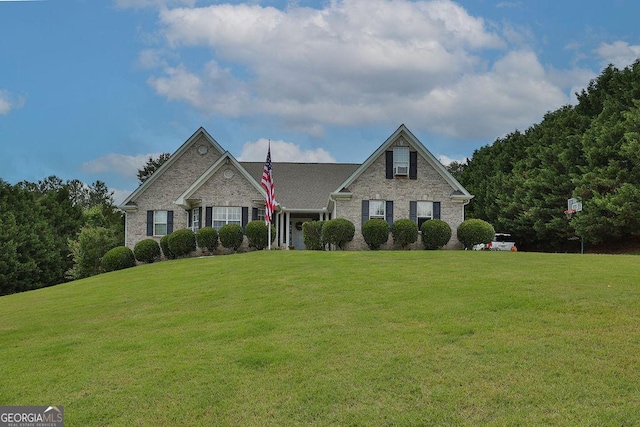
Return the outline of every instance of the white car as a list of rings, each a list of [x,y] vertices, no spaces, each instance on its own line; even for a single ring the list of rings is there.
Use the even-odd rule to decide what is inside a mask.
[[[507,233],[496,233],[492,241],[486,244],[479,244],[474,246],[472,250],[481,250],[504,251],[511,251],[515,245],[515,241],[511,235]]]

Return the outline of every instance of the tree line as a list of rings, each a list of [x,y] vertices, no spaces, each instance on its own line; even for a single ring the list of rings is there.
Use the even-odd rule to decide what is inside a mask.
[[[567,247],[569,239],[577,236],[592,244],[623,240],[637,235],[640,231],[640,60],[623,69],[609,66],[581,92],[576,94],[578,104],[565,106],[544,116],[543,120],[523,132],[517,131],[475,151],[467,162],[451,164],[449,169],[475,197],[467,208],[467,217],[483,219],[494,225],[497,231],[506,231],[515,236],[520,248],[532,250],[561,250]],[[568,220],[564,213],[567,208],[567,198],[575,197],[583,202],[583,210]]]
[[[88,268],[83,264],[91,264],[92,251],[104,254],[108,249],[124,242],[124,225],[122,213],[117,210],[113,203],[113,194],[101,180],[87,186],[78,180],[63,181],[54,175],[36,183],[23,181],[13,186],[0,178],[0,295],[8,294],[55,285],[70,280],[89,276],[98,272],[94,269]],[[104,238],[99,241],[95,239],[95,234]]]

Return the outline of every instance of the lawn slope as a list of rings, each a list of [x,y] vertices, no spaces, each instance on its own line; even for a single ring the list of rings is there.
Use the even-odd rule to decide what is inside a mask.
[[[179,260],[141,266],[49,288],[0,298],[0,403],[7,405],[64,405],[67,425],[244,425],[628,425],[638,422],[640,407],[640,258],[631,256],[433,251],[347,252],[262,251],[248,254]]]

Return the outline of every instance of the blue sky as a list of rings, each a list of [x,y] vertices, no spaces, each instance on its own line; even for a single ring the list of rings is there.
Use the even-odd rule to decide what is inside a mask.
[[[640,1],[547,0],[514,1],[305,0],[202,1],[194,0],[68,0],[0,1],[0,178],[11,183],[41,180],[51,175],[90,183],[101,179],[115,192],[116,202],[137,187],[136,172],[150,155],[174,151],[201,125],[239,160],[264,161],[267,139],[272,139],[272,161],[362,162],[403,122],[431,151],[445,163],[470,157],[474,150],[518,129],[523,130],[540,121],[545,113],[575,101],[574,93],[584,87],[609,63],[623,68],[640,56]]]

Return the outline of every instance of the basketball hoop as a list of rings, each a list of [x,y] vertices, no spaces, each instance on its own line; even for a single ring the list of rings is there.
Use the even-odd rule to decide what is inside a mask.
[[[572,217],[576,212],[576,210],[574,209],[567,209],[569,210],[565,210],[564,213],[569,221]]]

